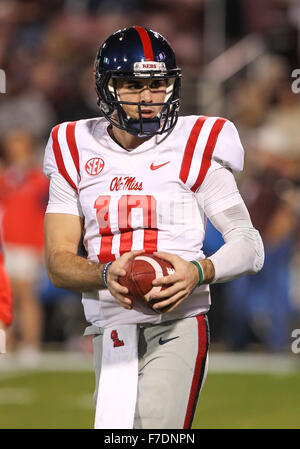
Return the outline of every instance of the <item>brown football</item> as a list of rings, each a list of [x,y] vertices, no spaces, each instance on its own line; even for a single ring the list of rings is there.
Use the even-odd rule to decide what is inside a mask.
[[[170,263],[151,254],[145,254],[134,257],[125,265],[126,275],[122,277],[119,277],[119,283],[123,286],[127,287],[129,292],[128,296],[132,301],[132,306],[134,310],[141,311],[146,314],[153,314],[154,309],[151,307],[160,300],[149,300],[150,293],[157,292],[168,287],[170,285],[162,286],[153,286],[151,282],[155,279],[172,274],[176,271]]]

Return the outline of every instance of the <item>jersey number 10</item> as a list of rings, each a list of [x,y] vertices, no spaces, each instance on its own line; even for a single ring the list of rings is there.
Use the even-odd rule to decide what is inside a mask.
[[[142,209],[144,235],[143,248],[147,253],[151,253],[157,250],[157,237],[158,231],[157,226],[156,199],[150,195],[123,195],[118,201],[117,210],[118,222],[112,233],[111,218],[111,196],[105,196],[99,196],[96,200],[94,206],[97,212],[97,219],[99,226],[99,232],[101,236],[100,252],[98,258],[100,263],[104,263],[115,260],[116,256],[112,252],[112,247],[114,235],[120,233],[120,240],[119,253],[121,255],[132,250],[133,237],[132,218],[132,209]]]

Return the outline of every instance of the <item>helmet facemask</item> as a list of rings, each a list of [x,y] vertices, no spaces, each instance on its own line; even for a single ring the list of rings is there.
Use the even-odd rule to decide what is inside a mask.
[[[123,73],[111,71],[99,75],[96,79],[96,88],[98,95],[98,104],[102,113],[111,124],[133,135],[140,137],[150,137],[170,131],[174,127],[177,122],[180,102],[180,82],[181,74],[179,69],[175,69],[173,73],[165,74],[150,72],[135,75]],[[148,79],[146,80],[162,79],[167,81],[167,87],[164,102],[160,103],[135,102],[121,101],[118,94],[117,85],[117,80],[127,80],[129,79]],[[142,117],[142,108],[157,106],[162,107],[156,117],[149,119]],[[139,119],[134,119],[127,115],[122,105],[130,105],[137,106]]]

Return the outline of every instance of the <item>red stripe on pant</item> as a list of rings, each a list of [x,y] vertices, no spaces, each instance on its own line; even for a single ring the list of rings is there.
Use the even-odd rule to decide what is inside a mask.
[[[184,429],[190,429],[191,427],[201,387],[204,378],[205,368],[209,343],[209,336],[208,321],[206,315],[199,315],[196,317],[198,325],[198,352],[195,365],[194,372],[186,414],[184,424]]]

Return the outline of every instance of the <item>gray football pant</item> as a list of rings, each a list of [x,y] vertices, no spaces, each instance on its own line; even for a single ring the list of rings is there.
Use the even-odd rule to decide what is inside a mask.
[[[139,358],[138,392],[134,424],[135,429],[187,429],[191,427],[200,391],[205,381],[207,368],[209,340],[209,328],[206,314],[197,316],[156,325],[144,324],[140,326],[138,354]],[[98,387],[101,369],[102,339],[103,330],[95,326],[91,326],[86,329],[85,335],[94,334],[94,363],[96,383],[94,399],[97,398]]]

